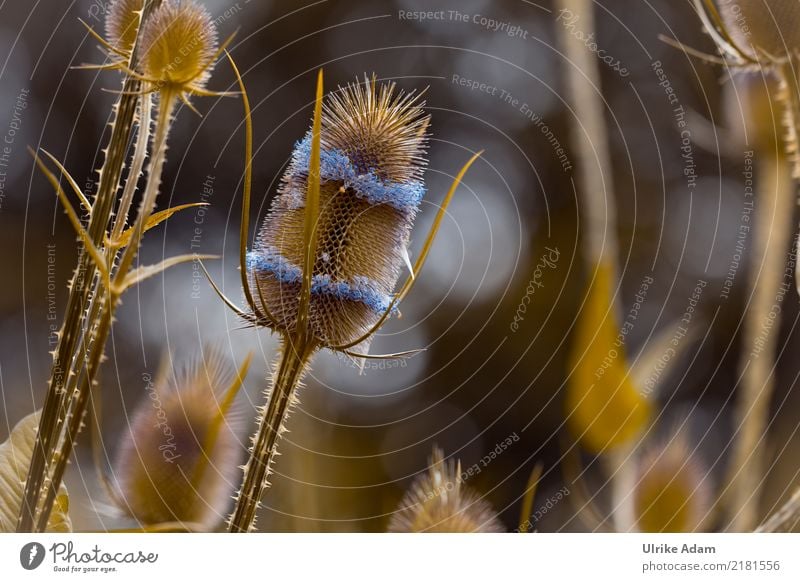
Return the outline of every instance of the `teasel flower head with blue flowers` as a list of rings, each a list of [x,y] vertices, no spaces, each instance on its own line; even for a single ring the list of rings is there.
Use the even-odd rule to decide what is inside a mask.
[[[366,354],[373,335],[396,310],[417,280],[456,188],[480,153],[476,153],[460,170],[442,202],[427,237],[413,265],[408,254],[409,235],[426,189],[422,181],[430,121],[418,94],[397,92],[394,82],[380,85],[375,77],[348,85],[324,99],[322,70],[318,74],[312,129],[296,144],[277,195],[259,231],[253,248],[248,252],[249,214],[252,171],[252,124],[245,85],[239,80],[245,108],[246,160],[240,238],[240,268],[247,309],[240,309],[211,282],[225,303],[251,325],[270,328],[282,337],[282,352],[275,372],[267,406],[263,407],[235,509],[228,526],[231,532],[251,531],[276,452],[278,439],[285,431],[284,422],[297,397],[295,393],[314,353],[324,348],[356,358],[395,358],[410,356],[414,351],[379,356]],[[409,278],[395,290],[404,261],[410,270]]]
[[[393,82],[378,87],[374,78],[350,85],[329,96],[323,108],[320,159],[320,196],[308,322],[314,340],[324,347],[345,344],[361,336],[377,323],[392,301],[391,295],[403,266],[413,222],[425,192],[422,180],[429,119],[417,94],[397,92]],[[255,313],[270,312],[276,320],[267,324],[285,333],[293,333],[297,328],[303,262],[306,250],[303,232],[305,217],[312,135],[310,131],[296,146],[278,194],[261,228],[254,248],[248,255],[247,267],[252,287],[257,290]]]

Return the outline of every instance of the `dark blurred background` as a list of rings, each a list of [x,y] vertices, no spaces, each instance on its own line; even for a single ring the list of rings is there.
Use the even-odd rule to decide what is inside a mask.
[[[382,531],[414,475],[425,468],[434,443],[470,467],[512,434],[521,437],[468,483],[497,509],[508,528],[516,527],[526,481],[536,462],[543,462],[542,500],[562,486],[560,438],[566,437],[562,402],[571,332],[584,288],[585,270],[578,251],[577,156],[569,126],[575,120],[565,97],[566,62],[557,35],[560,25],[552,2],[519,0],[398,0],[291,2],[206,0],[223,36],[238,32],[230,50],[243,73],[253,105],[256,139],[253,231],[268,206],[293,145],[309,125],[315,71],[324,66],[328,90],[371,72],[408,90],[424,88],[433,123],[427,200],[413,239],[418,249],[452,177],[475,150],[486,150],[458,192],[423,274],[398,318],[383,328],[373,352],[427,348],[408,362],[368,363],[363,375],[350,363],[328,354],[318,357],[292,417],[258,527],[275,531]],[[607,0],[597,3],[597,43],[628,69],[627,77],[600,64],[619,221],[622,310],[628,310],[644,277],[655,279],[627,345],[632,357],[651,335],[681,315],[699,279],[709,282],[698,305],[704,321],[701,336],[682,366],[658,384],[665,424],[689,414],[709,464],[721,471],[729,432],[730,400],[735,384],[747,269],[738,271],[729,299],[720,296],[735,249],[743,197],[741,178],[744,154],[728,143],[721,153],[707,136],[711,122],[724,126],[724,71],[691,58],[658,39],[662,34],[709,53],[714,52],[688,2]],[[14,423],[43,402],[51,358],[51,325],[60,323],[76,252],[75,236],[44,179],[34,171],[26,146],[44,147],[64,162],[78,182],[90,191],[101,162],[111,107],[120,84],[117,74],[69,69],[103,57],[76,19],[80,17],[102,31],[103,1],[0,3],[0,134],[6,134],[20,92],[30,92],[13,140],[0,209],[0,383],[0,441]],[[149,281],[124,296],[102,374],[105,403],[105,437],[110,456],[131,408],[146,395],[142,374],[155,371],[164,353],[187,359],[203,344],[218,344],[238,362],[252,349],[256,354],[243,397],[243,420],[254,418],[278,344],[268,333],[241,328],[190,263]],[[202,118],[184,108],[172,135],[160,207],[199,200],[206,184],[210,209],[177,216],[145,238],[142,261],[195,251],[225,256],[211,270],[230,296],[240,299],[237,252],[243,157],[242,106],[238,98],[194,99]],[[765,505],[782,497],[797,471],[794,382],[797,372],[797,300],[793,297],[784,304],[771,458],[778,461],[770,474]],[[68,477],[76,528],[115,527],[88,458],[88,441],[82,441]],[[692,123],[698,187],[688,190],[673,109],[653,68],[659,60]],[[558,249],[557,267],[546,271],[516,332],[510,326],[545,248]],[[543,532],[586,528],[563,503],[536,525]],[[230,66],[220,61],[209,86],[215,90],[234,89]],[[401,15],[416,10],[444,11],[444,19],[418,22]],[[486,84],[485,91],[464,86],[460,78]],[[509,24],[495,31],[483,18]],[[568,166],[556,151],[555,142],[565,149]]]

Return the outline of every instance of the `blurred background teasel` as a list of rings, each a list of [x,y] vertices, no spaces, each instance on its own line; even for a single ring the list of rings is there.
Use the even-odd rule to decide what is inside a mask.
[[[314,74],[324,65],[328,91],[368,71],[406,91],[426,89],[426,110],[433,120],[424,198],[414,232],[426,232],[457,167],[475,151],[487,150],[456,194],[418,286],[373,341],[374,353],[426,348],[408,361],[367,362],[362,374],[351,361],[328,353],[317,358],[280,450],[282,454],[258,520],[262,531],[387,531],[409,490],[458,458],[462,467],[480,466],[463,485],[487,513],[482,521],[509,532],[518,526],[530,474],[538,461],[544,464],[532,510],[566,488],[570,492],[532,524],[539,531],[585,531],[607,527],[614,506],[600,447],[580,448],[581,480],[576,483],[564,451],[579,440],[566,412],[573,345],[590,270],[581,259],[580,164],[567,82],[571,64],[561,50],[565,34],[595,48],[605,123],[614,189],[601,193],[615,202],[618,282],[609,288],[623,318],[639,305],[624,340],[625,358],[633,363],[692,308],[695,343],[660,375],[654,365],[642,372],[654,388],[646,397],[650,435],[631,463],[639,508],[679,487],[694,490],[682,527],[723,528],[710,506],[728,469],[740,358],[752,352],[741,325],[749,305],[752,241],[744,234],[748,156],[771,142],[745,129],[761,96],[724,72],[659,40],[662,34],[710,55],[719,54],[690,4],[658,0],[631,9],[625,0],[599,1],[592,24],[584,15],[559,20],[560,3],[474,0],[429,3],[418,0],[300,3],[203,1],[222,39],[240,29],[230,48],[251,96],[255,129],[254,200],[251,241],[275,197],[298,136],[305,135],[312,110]],[[119,87],[114,73],[70,70],[71,66],[98,60],[97,44],[75,21],[79,17],[101,31],[107,5],[101,0],[83,0],[64,7],[7,3],[0,8],[0,134],[6,147],[0,160],[0,238],[5,285],[0,288],[0,441],[5,440],[17,422],[41,405],[69,277],[77,259],[74,234],[44,182],[36,178],[25,147],[46,144],[88,193],[94,188],[113,96],[98,89]],[[190,263],[141,284],[119,307],[104,369],[106,454],[110,460],[125,457],[119,441],[149,393],[143,372],[155,377],[165,350],[178,362],[189,360],[210,342],[238,367],[249,351],[256,350],[239,397],[243,418],[252,419],[278,343],[266,330],[244,329],[207,285],[199,265]],[[210,204],[175,216],[145,241],[140,260],[148,265],[168,256],[194,252],[223,255],[208,268],[230,297],[240,298],[237,237],[242,169],[240,100],[210,98],[201,103],[202,119],[185,112],[174,123],[158,208],[200,200]],[[769,456],[758,515],[763,518],[792,494],[798,478],[797,393],[798,302],[792,281],[768,331],[778,355],[769,414]],[[128,522],[114,511],[96,512],[93,503],[109,499],[94,477],[89,447],[81,445],[67,475],[72,525],[76,530],[124,527]],[[574,509],[582,487],[597,495],[599,522]],[[675,527],[676,521],[641,509],[642,529]],[[214,89],[237,91],[230,68],[219,66],[214,75]],[[245,457],[247,429],[236,434],[236,463]],[[215,505],[199,521],[213,522],[227,511]],[[559,261],[537,273],[537,264],[556,250]],[[635,299],[645,279],[653,281],[643,302]],[[434,9],[441,17],[426,19],[405,16]],[[520,439],[490,456],[513,433]],[[422,241],[414,237],[410,245],[412,262]],[[124,40],[124,22],[108,33]],[[681,482],[657,481],[671,471]],[[435,444],[445,457],[430,459]],[[697,180],[687,181],[688,160]]]

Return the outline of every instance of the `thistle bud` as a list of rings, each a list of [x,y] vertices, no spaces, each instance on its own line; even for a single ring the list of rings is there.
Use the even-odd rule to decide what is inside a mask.
[[[126,53],[132,50],[136,39],[145,0],[112,0],[106,16],[106,34],[109,42],[117,49]]]
[[[402,501],[400,508],[393,516],[388,530],[397,533],[498,533],[505,531],[496,514],[488,503],[479,497],[462,483],[461,467],[452,460],[445,461],[442,449],[434,448],[430,461],[431,465],[427,472],[416,479]]]
[[[210,75],[210,71],[217,53],[217,34],[216,29],[207,10],[192,0],[171,0],[163,3],[152,13],[143,26],[141,35],[142,49],[140,67],[143,74],[149,81],[169,87],[181,92],[190,92],[203,89]]]
[[[800,4],[795,0],[715,0],[727,32],[741,50],[745,51],[750,58],[769,61],[784,61],[791,55],[795,54],[800,47]]]
[[[314,260],[309,315],[309,324],[315,340],[323,347],[345,343],[359,337],[372,327],[387,309],[402,266],[414,218],[425,191],[421,176],[426,163],[425,153],[429,120],[417,95],[396,93],[394,82],[377,87],[374,79],[349,85],[326,99],[322,117],[320,167],[321,186],[316,255]],[[296,326],[305,249],[303,238],[305,205],[311,150],[311,132],[296,145],[278,194],[260,230],[254,249],[248,256],[248,271],[257,302],[260,296],[282,332],[292,333]]]
[[[670,440],[647,448],[637,461],[637,484],[634,491],[634,502],[637,525],[641,531],[650,533],[663,532],[677,533],[702,531],[709,518],[712,505],[712,482],[703,464],[691,450],[684,436],[680,434]]]
[[[126,514],[145,524],[180,522],[197,524],[209,530],[222,519],[237,483],[241,447],[236,433],[239,421],[231,406],[245,371],[238,371],[216,351],[202,361],[197,361],[177,375],[165,370],[153,381],[146,377],[148,396],[135,410],[127,434],[123,434],[114,466],[114,476],[116,480],[115,502]]]

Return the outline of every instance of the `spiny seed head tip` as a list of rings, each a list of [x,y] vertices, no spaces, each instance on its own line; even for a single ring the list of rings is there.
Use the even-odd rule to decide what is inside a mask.
[[[424,111],[425,103],[417,92],[405,93],[397,90],[394,82],[378,84],[374,75],[370,78],[365,75],[364,81],[351,83],[328,95],[323,108],[322,124],[323,128],[322,143],[324,148],[342,151],[355,166],[359,173],[373,172],[382,179],[396,181],[419,180],[427,163],[425,152],[427,147],[430,118]]]
[[[498,533],[504,531],[503,526],[489,504],[462,483],[462,477],[457,463],[452,459],[445,461],[442,449],[434,448],[427,472],[417,477],[402,501],[399,510],[393,515],[388,531],[400,533]]]

